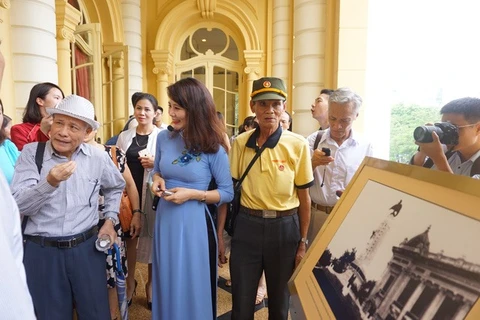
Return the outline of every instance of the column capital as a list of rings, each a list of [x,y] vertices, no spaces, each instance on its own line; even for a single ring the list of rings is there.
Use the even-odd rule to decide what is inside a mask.
[[[258,77],[259,74],[260,76],[261,70],[261,60],[263,56],[263,51],[261,50],[244,50],[244,55],[246,66],[244,69],[244,73],[248,75],[250,76],[248,77]]]
[[[172,53],[168,50],[151,50],[150,52],[155,66],[152,70],[153,73],[157,75],[171,75],[173,67],[173,53]]]
[[[11,5],[10,0],[0,0],[0,8],[9,9]]]
[[[73,43],[75,40],[74,34],[76,27],[80,24],[81,20],[81,12],[72,6],[65,0],[55,0],[56,19],[57,33],[57,39],[66,39]]]

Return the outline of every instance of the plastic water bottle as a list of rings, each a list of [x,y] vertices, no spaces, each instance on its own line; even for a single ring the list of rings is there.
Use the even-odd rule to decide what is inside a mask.
[[[110,247],[111,240],[109,236],[105,234],[100,237],[98,237],[95,243],[96,249],[99,251],[103,252],[107,251]]]

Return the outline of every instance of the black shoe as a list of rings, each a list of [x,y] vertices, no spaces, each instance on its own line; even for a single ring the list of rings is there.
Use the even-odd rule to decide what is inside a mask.
[[[150,310],[152,310],[152,302],[148,302],[147,300],[147,308]]]
[[[132,298],[131,298],[128,300],[127,301],[128,307],[130,307],[133,301],[133,296],[137,295],[136,294],[137,284],[138,286],[137,280],[135,280],[135,284],[134,291],[133,290]]]

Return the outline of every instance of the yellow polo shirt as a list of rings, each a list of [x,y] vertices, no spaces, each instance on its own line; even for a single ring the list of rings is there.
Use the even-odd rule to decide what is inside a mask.
[[[242,184],[241,205],[251,209],[270,210],[276,210],[280,211],[292,209],[299,206],[299,199],[297,195],[297,189],[308,188],[313,184],[313,175],[310,160],[308,142],[303,136],[287,131],[283,131],[280,126],[275,133],[271,135],[265,143],[265,149],[250,170]],[[229,153],[231,170],[231,174],[234,179],[239,180],[258,149],[256,142],[260,128],[240,134],[234,141],[232,148]]]

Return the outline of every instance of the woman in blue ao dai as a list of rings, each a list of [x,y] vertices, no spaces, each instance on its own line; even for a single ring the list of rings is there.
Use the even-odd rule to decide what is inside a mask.
[[[172,120],[169,130],[162,131],[158,134],[152,191],[160,197],[154,231],[152,319],[186,319],[193,320],[216,319],[216,302],[217,252],[209,249],[209,239],[207,231],[207,224],[214,224],[206,206],[213,203],[219,204],[231,201],[233,197],[233,189],[224,134],[224,127],[217,116],[212,96],[204,85],[196,79],[188,78],[177,82],[167,88],[169,99],[169,114]],[[207,190],[213,176],[218,186],[216,190]],[[167,194],[165,190],[172,192]]]

